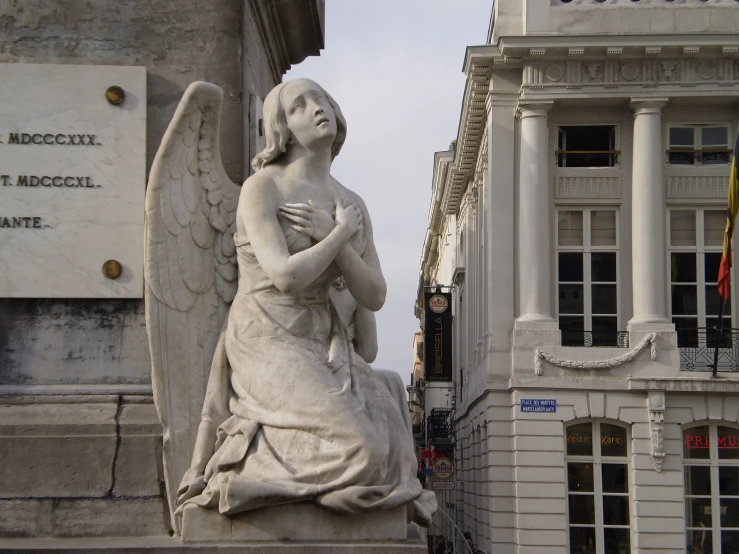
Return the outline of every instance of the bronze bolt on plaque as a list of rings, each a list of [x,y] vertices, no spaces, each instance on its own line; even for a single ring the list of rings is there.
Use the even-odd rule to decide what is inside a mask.
[[[107,88],[105,95],[109,103],[116,106],[122,104],[125,100],[125,93],[123,89],[119,86],[111,86]]]
[[[117,279],[121,274],[122,270],[122,266],[118,261],[114,260],[108,260],[103,264],[102,271],[104,276],[109,279]]]

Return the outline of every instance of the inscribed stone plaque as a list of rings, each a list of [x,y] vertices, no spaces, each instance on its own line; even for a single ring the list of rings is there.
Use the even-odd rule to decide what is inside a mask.
[[[0,64],[0,297],[139,298],[143,296],[143,251],[146,127],[146,70],[142,67],[21,64]],[[106,90],[112,86],[120,86],[126,95],[123,103],[114,106],[106,98]],[[118,261],[122,269],[117,280],[103,275],[103,266],[108,259]]]

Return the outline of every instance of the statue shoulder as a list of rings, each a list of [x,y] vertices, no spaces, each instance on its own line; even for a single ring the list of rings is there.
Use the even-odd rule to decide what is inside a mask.
[[[239,207],[242,208],[249,205],[279,205],[280,189],[278,185],[279,179],[279,175],[270,166],[255,173],[246,179],[242,187],[239,202]]]
[[[360,195],[341,184],[338,180],[333,177],[331,177],[333,183],[338,189],[346,200],[351,203],[355,203],[360,206],[365,213],[368,213],[366,204]]]

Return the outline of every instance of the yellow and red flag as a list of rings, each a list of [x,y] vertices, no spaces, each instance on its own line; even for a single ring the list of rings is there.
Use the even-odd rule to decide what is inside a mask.
[[[731,169],[729,185],[727,219],[723,244],[723,251],[718,274],[718,291],[723,301],[726,302],[730,295],[731,276],[730,272],[732,265],[732,261],[731,242],[734,229],[734,225],[739,209],[739,133],[738,135],[735,144],[731,165]]]

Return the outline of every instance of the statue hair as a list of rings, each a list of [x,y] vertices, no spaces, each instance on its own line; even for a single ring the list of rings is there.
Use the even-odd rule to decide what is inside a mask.
[[[265,148],[255,156],[250,165],[256,173],[280,157],[286,150],[290,134],[284,107],[281,100],[280,93],[287,84],[300,81],[309,81],[318,87],[325,95],[335,115],[337,124],[337,132],[331,150],[332,159],[338,155],[346,138],[347,127],[345,119],[338,104],[320,85],[309,79],[299,79],[279,84],[270,91],[264,100],[263,109],[263,123],[265,139]]]

